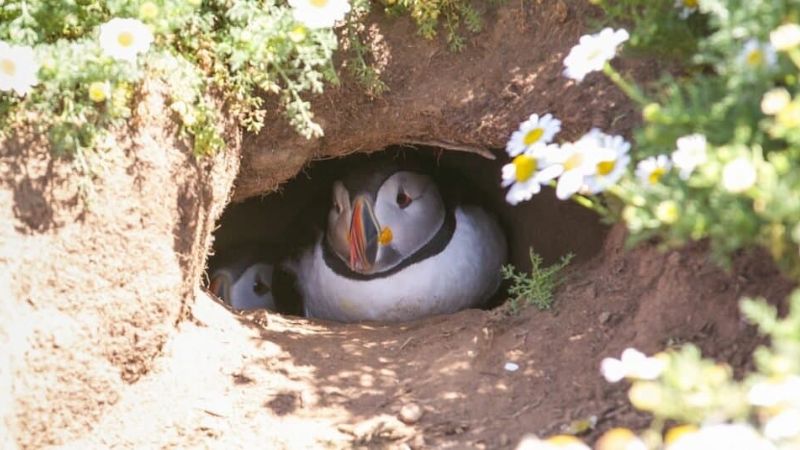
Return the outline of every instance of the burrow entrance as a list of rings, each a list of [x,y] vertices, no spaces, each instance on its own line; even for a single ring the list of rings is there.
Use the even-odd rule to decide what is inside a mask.
[[[209,261],[209,272],[212,276],[212,289],[222,297],[222,291],[213,279],[213,275],[218,269],[232,267],[234,274],[242,275],[245,266],[261,261],[275,266],[272,294],[278,313],[302,316],[303,310],[294,279],[280,267],[283,262],[296,256],[302,249],[311,244],[317,234],[324,230],[332,200],[332,185],[354,167],[393,159],[416,164],[429,169],[443,190],[456,185],[461,193],[496,216],[506,236],[508,247],[508,262],[524,272],[530,269],[529,249],[533,248],[548,264],[569,253],[574,254],[576,263],[588,260],[601,249],[607,230],[593,212],[571,202],[559,201],[548,188],[531,201],[515,206],[506,204],[499,180],[500,170],[506,159],[501,151],[495,151],[495,161],[476,154],[428,147],[412,147],[394,146],[373,154],[356,154],[340,158],[314,162],[308,168],[280,187],[278,191],[228,206],[218,224],[212,256]],[[507,297],[505,282],[485,306],[489,308],[500,305]],[[265,288],[256,281],[253,285],[256,294]]]
[[[675,343],[694,342],[707,355],[725,361],[738,369],[747,365],[760,337],[740,318],[737,302],[742,295],[764,295],[774,301],[783,298],[791,287],[763,254],[753,253],[737,258],[732,273],[724,271],[708,257],[708,250],[701,242],[678,251],[663,252],[648,243],[626,251],[624,225],[606,229],[591,212],[573,203],[558,201],[549,189],[515,208],[506,204],[498,179],[504,156],[491,161],[472,154],[429,148],[393,148],[377,153],[316,162],[274,193],[228,206],[216,231],[214,264],[226,253],[258,241],[288,252],[304,231],[297,221],[316,202],[329,202],[332,181],[360,161],[378,158],[423,157],[439,171],[452,173],[454,182],[470,183],[499,220],[509,240],[509,260],[521,270],[529,269],[528,251],[532,246],[549,264],[570,251],[577,256],[564,285],[557,290],[554,309],[544,313],[529,307],[514,315],[475,309],[403,323],[340,323],[299,318],[296,306],[289,305],[283,314],[270,314],[266,325],[247,314],[235,316],[234,325],[219,328],[219,340],[232,343],[218,353],[233,360],[230,376],[222,381],[226,398],[235,398],[235,407],[226,421],[259,423],[259,444],[274,448],[396,448],[404,442],[414,448],[513,448],[525,433],[544,435],[569,432],[576,423],[595,424],[583,431],[588,442],[614,425],[644,429],[650,419],[630,408],[624,385],[607,383],[598,372],[600,360],[632,346],[651,354]],[[404,424],[403,411],[415,406],[420,414]]]

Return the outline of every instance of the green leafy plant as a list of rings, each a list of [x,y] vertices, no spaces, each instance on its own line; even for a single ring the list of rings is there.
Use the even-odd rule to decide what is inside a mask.
[[[368,39],[363,21],[371,9],[369,0],[354,0],[352,4],[352,10],[345,25],[343,48],[348,54],[348,59],[344,64],[349,72],[362,86],[370,97],[379,97],[389,88],[380,77],[380,72],[371,61],[374,57],[373,50],[365,40]]]
[[[683,14],[683,7],[676,7],[676,1],[626,0],[591,0],[603,9],[605,16],[594,21],[598,28],[601,24],[613,23],[631,29],[630,47],[636,52],[647,55],[665,56],[677,59],[690,57],[697,49],[698,40],[707,32],[707,20],[702,14]],[[697,7],[697,0],[685,0],[686,8]]]
[[[168,104],[181,125],[181,130],[193,139],[196,154],[208,154],[224,145],[218,125],[223,114],[229,114],[249,131],[257,131],[262,126],[266,111],[264,94],[275,94],[290,123],[305,137],[321,136],[322,130],[314,120],[306,95],[322,92],[325,81],[336,82],[331,56],[339,43],[331,28],[309,28],[294,18],[292,7],[273,0],[108,0],[74,0],[59,2],[43,0],[8,0],[0,6],[0,42],[32,49],[38,66],[35,84],[27,95],[0,92],[0,134],[6,135],[26,124],[47,135],[55,151],[60,155],[75,156],[95,149],[110,128],[125,126],[144,78],[161,79],[167,86]],[[148,28],[154,39],[135,59],[123,60],[109,53],[101,41],[103,25],[116,18],[138,21]],[[224,102],[211,101],[220,93]]]
[[[559,262],[549,266],[543,266],[543,258],[531,249],[529,254],[531,263],[530,274],[517,271],[513,265],[505,265],[502,269],[502,277],[511,282],[508,292],[510,297],[507,304],[512,313],[516,314],[525,306],[533,305],[540,310],[547,310],[552,307],[554,290],[564,281],[561,271],[570,263],[574,255],[569,254],[561,258]]]
[[[592,72],[601,72],[642,108],[643,123],[631,141],[593,129],[575,142],[553,143],[553,137],[560,129],[560,123],[550,115],[532,115],[511,137],[507,150],[513,159],[503,170],[504,185],[511,186],[506,199],[515,204],[539,193],[541,185],[552,184],[559,199],[573,199],[614,220],[624,220],[633,242],[655,237],[662,245],[678,246],[690,241],[707,239],[717,260],[725,264],[733,253],[754,246],[765,247],[790,276],[800,280],[800,121],[800,5],[793,1],[768,1],[718,0],[642,2],[624,0],[620,2],[597,1],[617,20],[628,6],[636,9],[630,22],[634,31],[608,29],[583,37],[564,60],[565,75],[579,83]],[[650,428],[637,436],[631,429],[612,429],[597,441],[596,450],[624,448],[679,450],[734,448],[784,450],[800,448],[800,289],[789,298],[789,314],[782,318],[767,302],[744,299],[741,310],[772,342],[754,352],[755,370],[735,378],[731,366],[703,358],[698,348],[690,344],[649,357],[629,348],[618,358],[606,358],[602,363],[602,372],[610,383],[626,379],[632,384],[628,393],[632,406],[653,416]],[[620,45],[630,40],[632,44],[668,42],[677,19],[704,24],[692,45],[680,50],[688,53],[681,75],[669,74],[643,90],[610,64]],[[577,449],[589,449],[572,436],[536,441],[545,450],[571,439]]]
[[[431,39],[437,36],[440,22],[445,31],[445,37],[452,51],[462,51],[466,44],[463,32],[463,28],[472,33],[479,32],[483,26],[481,16],[477,9],[467,0],[386,0],[386,4],[389,11],[395,14],[409,14],[416,23],[418,27],[420,35],[427,39]],[[503,0],[492,0],[495,4]]]

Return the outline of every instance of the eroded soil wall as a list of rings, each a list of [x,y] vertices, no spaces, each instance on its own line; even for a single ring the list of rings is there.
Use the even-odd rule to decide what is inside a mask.
[[[229,150],[211,158],[197,159],[177,136],[177,131],[171,124],[160,85],[150,83],[145,88],[129,129],[119,130],[106,151],[87,160],[96,175],[91,180],[79,177],[71,162],[53,158],[41,141],[23,137],[0,142],[0,311],[0,412],[0,435],[14,440],[24,448],[66,442],[88,432],[128,385],[145,374],[194,297],[205,262],[205,252],[214,222],[226,201],[238,164],[238,137],[229,131]]]
[[[563,121],[562,139],[576,138],[593,127],[625,134],[638,119],[624,95],[600,74],[589,75],[579,86],[563,76],[563,59],[587,28],[586,22],[599,14],[585,0],[509,2],[483,10],[484,31],[471,37],[463,53],[450,52],[442,39],[426,40],[418,36],[416,25],[406,17],[392,18],[378,11],[367,18],[364,34],[374,51],[373,60],[388,88],[382,96],[374,100],[342,69],[343,81],[341,87],[331,87],[312,101],[315,117],[325,130],[325,138],[308,141],[294,133],[279,115],[268,116],[265,129],[258,135],[246,137],[243,146],[242,170],[233,197],[238,200],[269,191],[298,172],[310,158],[322,158],[362,151],[376,151],[391,145],[417,143],[464,150],[502,148],[511,132],[532,113],[551,113]],[[640,77],[649,77],[654,65],[633,64],[630,68]]]

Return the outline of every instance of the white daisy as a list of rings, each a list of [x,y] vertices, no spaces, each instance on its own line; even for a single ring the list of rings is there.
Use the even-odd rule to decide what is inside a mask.
[[[749,158],[743,157],[739,157],[734,160],[729,162],[723,167],[722,178],[722,185],[728,191],[734,193],[740,193],[752,187],[757,182],[757,174],[755,166]]]
[[[794,408],[788,408],[780,412],[776,415],[770,418],[764,425],[764,435],[768,438],[776,441],[800,436],[800,409]]]
[[[106,54],[114,59],[135,62],[138,54],[147,52],[154,39],[152,32],[144,23],[137,19],[129,19],[115,18],[100,26],[100,34],[99,39],[101,47]]]
[[[592,158],[594,163],[594,168],[591,174],[585,178],[585,188],[592,195],[603,191],[617,182],[623,175],[630,161],[629,151],[631,146],[623,137],[619,136],[606,134],[597,129],[593,129],[580,140],[587,141],[587,145],[591,147]]]
[[[664,360],[654,357],[648,357],[644,354],[633,348],[628,348],[621,354],[621,359],[611,358],[604,358],[601,363],[601,371],[606,380],[612,383],[615,383],[625,378],[629,378],[641,380],[653,380],[659,377],[663,371],[666,365]]]
[[[505,165],[502,169],[502,187],[512,186],[505,197],[508,203],[515,205],[530,198],[541,191],[541,185],[546,184],[560,174],[560,168],[548,165],[549,155],[557,151],[558,146],[554,144],[548,145],[541,144],[528,149],[513,159],[511,163]]]
[[[581,82],[588,73],[601,70],[606,62],[610,61],[616,55],[617,47],[624,42],[628,40],[629,36],[628,32],[624,29],[616,30],[609,28],[605,28],[600,32],[593,35],[585,35],[580,38],[579,44],[573,47],[570,52],[564,60],[565,69],[563,73],[567,77]]]
[[[596,166],[595,155],[590,151],[594,148],[592,140],[587,139],[571,143],[563,144],[558,152],[555,152],[551,160],[554,166],[558,168],[560,172],[556,190],[556,194],[559,199],[565,200],[582,189],[585,184],[586,178],[594,172]]]
[[[780,26],[770,33],[770,42],[775,49],[779,51],[788,51],[800,45],[800,25],[791,23]]]
[[[674,165],[679,171],[679,175],[683,180],[688,179],[697,166],[704,164],[707,160],[707,142],[705,136],[701,134],[692,134],[678,138],[676,142],[677,150],[673,152],[671,158]]]
[[[686,19],[693,13],[697,12],[699,0],[675,0],[674,6],[680,9],[679,15],[681,19]]]
[[[790,403],[794,403],[800,406],[800,376],[796,375],[792,375],[782,379],[762,381],[754,384],[748,393],[748,402],[754,406],[771,407],[781,404]]]
[[[38,83],[37,73],[39,69],[39,65],[36,61],[32,47],[13,46],[3,41],[0,41],[0,91],[15,91],[18,95],[23,96],[30,92],[33,86]]]
[[[527,120],[521,123],[517,131],[513,132],[506,146],[506,150],[510,157],[514,157],[522,153],[527,149],[538,144],[549,144],[561,128],[561,121],[555,118],[550,114],[546,114],[540,117],[538,114],[532,114]]]
[[[302,23],[309,28],[313,29],[333,27],[336,21],[342,20],[351,8],[348,0],[288,0],[293,9],[293,13],[295,20]]]
[[[773,115],[777,114],[787,106],[791,101],[791,94],[784,88],[773,88],[765,93],[760,104],[762,112],[767,115]]]
[[[656,185],[671,168],[672,165],[668,157],[664,155],[657,155],[638,162],[635,173],[642,183],[648,186]]]
[[[541,440],[534,435],[525,435],[517,446],[515,450],[590,450],[592,449],[575,436],[567,435],[554,435],[548,439]]]
[[[666,450],[703,450],[714,449],[737,450],[776,450],[775,446],[763,438],[749,424],[717,424],[702,427],[698,431],[686,433],[677,438],[674,442],[667,446]]]
[[[741,65],[753,68],[771,67],[776,63],[777,57],[775,49],[771,44],[758,41],[757,39],[751,38],[744,45],[738,59],[740,64]]]

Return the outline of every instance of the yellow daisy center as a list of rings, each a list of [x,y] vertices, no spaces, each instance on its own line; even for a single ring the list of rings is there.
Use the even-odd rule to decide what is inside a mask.
[[[523,143],[527,146],[529,146],[539,141],[544,134],[544,130],[541,128],[535,128],[526,133],[523,139]]]
[[[554,445],[555,446],[564,446],[572,444],[576,444],[581,443],[580,439],[570,435],[556,435],[547,439],[546,442]]]
[[[536,159],[527,155],[520,155],[515,157],[512,163],[515,167],[515,177],[518,182],[524,182],[531,178],[536,170],[538,165]]]
[[[134,37],[133,33],[129,32],[126,31],[119,34],[117,38],[118,43],[123,47],[130,47],[134,42]]]
[[[697,8],[698,6],[698,0],[683,0],[683,5],[687,8]]]
[[[597,164],[596,170],[599,175],[605,176],[611,173],[615,169],[616,165],[616,161],[612,160],[608,161],[603,161]]]
[[[583,160],[583,155],[576,152],[567,159],[563,164],[565,172],[572,170],[578,167],[582,164]]]
[[[648,176],[648,182],[653,185],[657,184],[666,173],[666,169],[662,167],[656,167]]]
[[[92,82],[89,88],[89,96],[92,101],[96,102],[100,102],[104,101],[107,97],[107,88],[105,83],[99,82]]]
[[[663,395],[661,387],[657,384],[653,382],[635,382],[632,386],[628,394],[630,402],[638,409],[646,411],[653,411],[663,401]]]
[[[792,102],[787,105],[779,111],[776,117],[779,124],[783,125],[784,127],[791,128],[795,127],[800,126],[800,103]]]
[[[672,224],[676,222],[679,217],[679,208],[676,202],[671,200],[667,200],[658,204],[656,208],[656,217],[662,222],[666,224]]]
[[[326,6],[329,0],[309,0],[310,4],[315,7],[322,8]]]
[[[148,1],[141,5],[139,12],[140,17],[144,19],[151,19],[155,18],[158,14],[159,10],[158,11],[158,6],[153,3]]]
[[[747,54],[746,59],[747,63],[752,66],[757,66],[762,64],[764,56],[762,50],[752,50]]]
[[[668,430],[665,437],[665,443],[668,445],[675,443],[678,439],[684,436],[695,432],[698,430],[697,426],[689,424],[674,427]]]
[[[14,76],[16,73],[16,64],[12,60],[8,59],[2,59],[0,62],[0,72],[5,75],[10,76]]]
[[[307,34],[305,27],[301,25],[298,25],[292,29],[288,34],[289,37],[293,42],[298,43],[304,40]]]
[[[587,60],[589,61],[593,61],[602,57],[603,55],[603,48],[599,45],[594,45],[589,51],[587,55]]]
[[[596,450],[614,450],[623,449],[632,444],[637,440],[636,436],[631,430],[624,428],[613,428],[605,433],[596,443]]]

